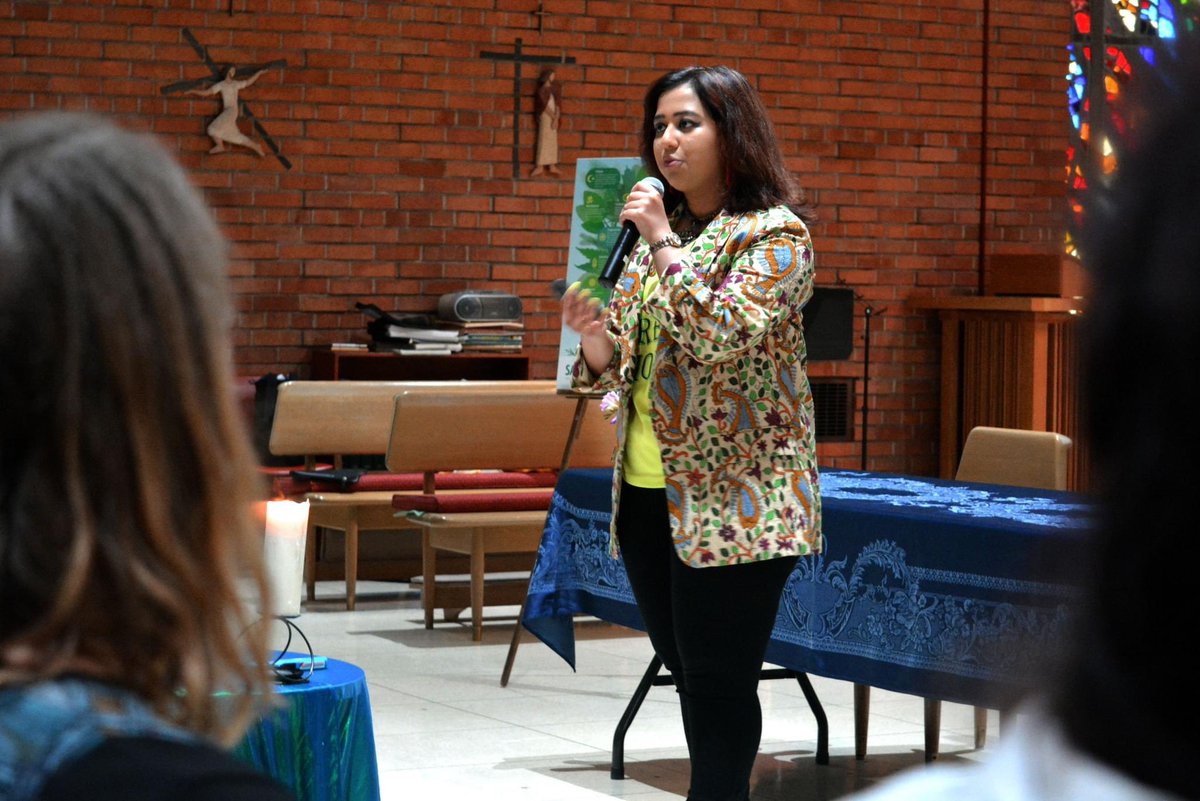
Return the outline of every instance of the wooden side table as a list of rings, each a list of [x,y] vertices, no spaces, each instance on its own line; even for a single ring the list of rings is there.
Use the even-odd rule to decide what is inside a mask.
[[[464,353],[430,356],[402,356],[394,354],[357,351],[341,351],[318,347],[312,352],[311,377],[315,380],[424,380],[527,380],[529,376],[529,357],[520,354],[498,353]]]

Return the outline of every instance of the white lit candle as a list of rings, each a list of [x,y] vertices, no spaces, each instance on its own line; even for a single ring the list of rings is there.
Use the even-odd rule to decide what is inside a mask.
[[[266,510],[266,534],[264,544],[264,559],[274,604],[273,616],[294,617],[300,615],[301,591],[303,580],[304,556],[309,508],[308,500],[301,503],[290,501],[269,501]]]

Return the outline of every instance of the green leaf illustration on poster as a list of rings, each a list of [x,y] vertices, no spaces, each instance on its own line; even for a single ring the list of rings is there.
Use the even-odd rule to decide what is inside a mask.
[[[569,285],[577,282],[605,304],[611,292],[599,285],[597,278],[615,242],[620,229],[618,218],[628,193],[646,174],[639,159],[627,157],[578,159],[577,163],[574,202],[566,280]],[[569,372],[578,343],[578,335],[563,327],[561,338],[557,375],[559,388],[570,388]]]

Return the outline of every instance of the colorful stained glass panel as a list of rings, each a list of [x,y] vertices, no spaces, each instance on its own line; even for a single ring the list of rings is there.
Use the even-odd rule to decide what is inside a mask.
[[[1127,117],[1127,107],[1121,101],[1123,91],[1135,75],[1158,68],[1160,60],[1172,58],[1172,41],[1179,35],[1195,31],[1200,20],[1200,0],[1068,0],[1073,30],[1072,42],[1067,46],[1066,88],[1068,115],[1075,133],[1067,154],[1067,192],[1072,221],[1064,243],[1067,253],[1075,254],[1075,234],[1082,221],[1088,184],[1089,165],[1097,171],[1092,178],[1111,175],[1117,170],[1133,124]],[[1098,10],[1103,11],[1104,31],[1103,108],[1092,110],[1088,98],[1088,79],[1092,55],[1090,45],[1096,22],[1093,18]],[[1097,141],[1089,141],[1094,129]],[[1092,112],[1098,115],[1090,125]],[[1090,151],[1094,144],[1099,152]]]

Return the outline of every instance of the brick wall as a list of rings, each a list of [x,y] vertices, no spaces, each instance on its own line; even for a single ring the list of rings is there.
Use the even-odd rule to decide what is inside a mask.
[[[413,2],[314,0],[163,0],[156,3],[58,0],[51,2],[0,2],[0,115],[45,108],[84,109],[117,115],[125,125],[152,130],[177,152],[203,188],[235,246],[234,278],[241,312],[236,345],[240,373],[306,369],[310,346],[353,338],[363,326],[356,299],[406,311],[429,311],[440,294],[469,287],[511,291],[523,298],[534,376],[553,374],[559,323],[546,284],[565,270],[574,158],[635,153],[640,98],[645,86],[664,71],[694,63],[727,63],[745,72],[763,93],[793,168],[816,201],[821,220],[814,230],[820,284],[843,281],[861,294],[855,331],[861,346],[864,307],[872,307],[869,439],[871,469],[927,473],[936,471],[938,328],[934,315],[905,308],[911,294],[976,293],[981,252],[1056,252],[1061,235],[1066,127],[1062,77],[1069,22],[1064,4],[1015,0],[984,9],[984,1],[714,0],[546,0],[539,24],[537,0],[432,0]],[[170,83],[206,76],[207,69],[182,34],[186,27],[218,64],[288,60],[287,69],[270,71],[242,95],[293,167],[245,152],[209,155],[205,126],[220,106],[216,98],[160,93]],[[575,58],[557,69],[566,91],[560,137],[562,176],[529,178],[534,138],[533,93],[539,66],[523,65],[519,106],[521,172],[512,175],[513,64],[481,57],[482,51],[511,51],[519,37],[525,54]],[[860,445],[823,445],[822,461],[856,467]],[[862,347],[848,363],[812,365],[813,375],[861,376]],[[986,29],[988,103],[981,102]],[[981,180],[986,178],[985,217],[980,231]]]

